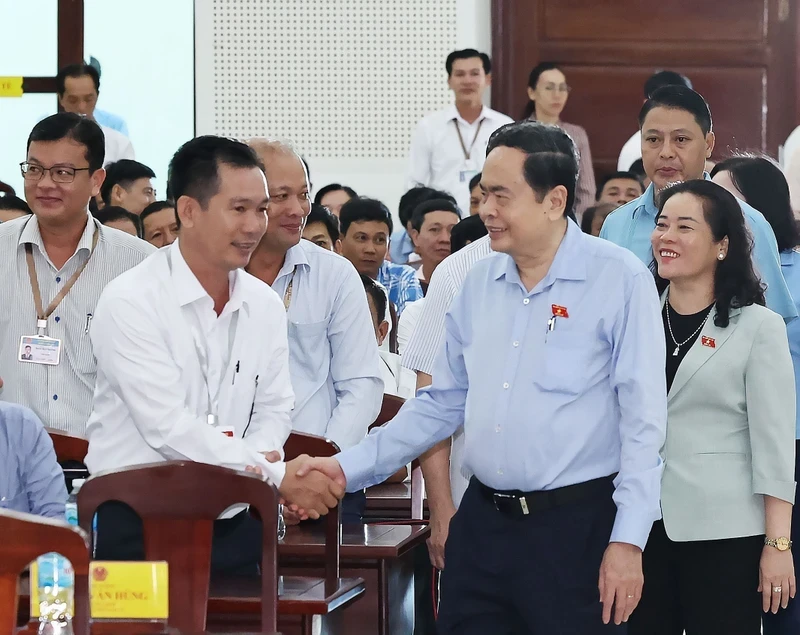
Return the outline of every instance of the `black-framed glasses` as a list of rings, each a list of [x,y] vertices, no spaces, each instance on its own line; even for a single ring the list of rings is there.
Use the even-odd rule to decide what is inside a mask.
[[[20,163],[21,174],[26,181],[37,182],[43,178],[45,173],[49,173],[52,180],[56,183],[72,183],[78,171],[88,171],[92,168],[87,167],[83,168],[77,168],[66,166],[55,166],[48,168],[35,164],[31,164],[27,162]]]

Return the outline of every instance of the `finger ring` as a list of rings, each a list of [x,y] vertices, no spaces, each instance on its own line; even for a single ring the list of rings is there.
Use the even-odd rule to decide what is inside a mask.
[[[773,592],[776,593],[781,593],[782,591],[782,587],[780,586],[777,586],[773,587]]]

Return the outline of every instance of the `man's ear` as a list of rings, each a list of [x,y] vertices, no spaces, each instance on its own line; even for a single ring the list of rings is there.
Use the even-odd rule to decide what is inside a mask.
[[[333,244],[333,251],[337,254],[341,255],[342,251],[342,241],[341,239],[337,239]]]
[[[377,331],[378,339],[378,344],[380,347],[388,336],[389,330],[389,324],[385,319],[378,327]]]

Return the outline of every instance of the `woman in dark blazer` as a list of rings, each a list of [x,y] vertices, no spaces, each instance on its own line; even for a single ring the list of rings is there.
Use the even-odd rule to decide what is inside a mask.
[[[641,602],[630,618],[629,635],[761,635],[761,610],[779,610],[795,593],[795,577],[789,538],[795,489],[794,472],[795,393],[794,375],[783,318],[764,307],[764,288],[755,274],[751,257],[752,243],[741,209],[733,196],[715,183],[699,180],[674,185],[662,194],[652,240],[658,289],[662,292],[668,398],[667,436],[663,449],[662,520],[655,523],[643,555],[644,586]]]

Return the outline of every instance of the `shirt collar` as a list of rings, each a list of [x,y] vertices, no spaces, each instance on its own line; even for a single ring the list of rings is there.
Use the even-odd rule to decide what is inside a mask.
[[[586,256],[587,248],[585,244],[587,237],[574,221],[568,220],[567,229],[548,272],[537,287],[545,288],[552,285],[557,279],[568,280],[585,280],[587,276],[587,263]],[[505,277],[506,282],[522,285],[516,264],[511,256],[505,255],[506,257],[495,259],[493,275],[495,281]]]
[[[296,267],[300,266],[304,266],[310,269],[311,266],[302,243],[303,239],[301,239],[299,243],[288,249],[285,255],[284,263],[279,272],[276,280],[295,271]]]
[[[446,112],[447,120],[451,122],[454,118],[459,120],[463,125],[470,126],[476,125],[483,119],[488,117],[488,109],[483,105],[481,112],[477,119],[471,124],[464,120],[459,113],[454,103],[447,108]]]
[[[32,213],[22,230],[18,243],[19,245],[30,244],[36,245],[42,254],[46,253],[39,227],[38,218]],[[87,212],[87,223],[76,249],[75,254],[84,249],[87,253],[91,252],[94,235],[95,231],[100,231],[102,236],[101,225]]]
[[[189,267],[184,258],[179,247],[179,238],[168,248],[167,257],[171,262],[171,274],[177,299],[180,306],[183,307],[205,298],[213,301]],[[248,308],[248,303],[244,296],[243,279],[244,273],[241,268],[229,273],[229,299],[221,315],[233,312],[242,307]]]
[[[653,183],[651,182],[642,197],[644,205],[644,208],[647,214],[655,218],[658,210],[655,201],[655,188]],[[704,171],[703,176],[703,180],[711,180],[710,174]]]

